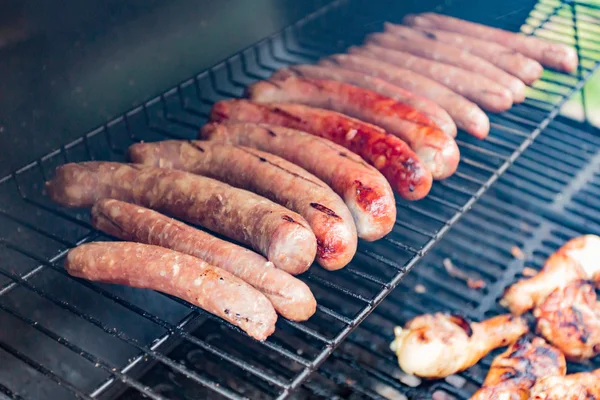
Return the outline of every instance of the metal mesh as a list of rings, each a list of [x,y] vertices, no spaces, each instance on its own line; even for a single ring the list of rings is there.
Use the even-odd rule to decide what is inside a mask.
[[[559,161],[555,165],[542,170],[536,162],[527,168],[515,163],[497,183],[425,257],[386,299],[340,346],[320,369],[310,377],[298,393],[298,397],[346,398],[360,394],[359,398],[380,399],[431,399],[435,392],[444,393],[443,399],[467,399],[482,384],[492,360],[501,350],[494,351],[475,366],[464,372],[443,380],[429,382],[405,376],[398,367],[395,355],[388,347],[393,338],[393,329],[419,314],[440,311],[457,312],[478,321],[507,311],[496,303],[506,287],[520,277],[524,267],[540,270],[545,260],[566,241],[573,237],[589,233],[588,227],[574,219],[564,210],[560,222],[544,218],[541,206],[536,213],[505,200],[522,193],[516,186],[542,188],[553,187],[564,166]],[[565,147],[564,158],[581,155],[584,148],[589,157],[585,167],[571,169],[569,183],[577,179],[577,174],[592,164],[600,149],[599,130],[572,121],[558,120],[551,124],[519,160],[542,161],[545,156],[539,152],[539,143],[551,143],[558,133],[568,134],[573,147]],[[567,201],[561,194],[559,186],[555,186],[554,200],[566,204],[565,210],[574,205],[579,194],[597,190],[595,177],[591,175],[582,181],[577,194]],[[473,279],[480,279],[486,284],[483,289],[470,288],[464,281],[448,274],[442,264],[447,259]],[[568,364],[570,374],[600,367],[600,356],[584,364]],[[598,206],[590,202],[584,212],[591,214],[598,213]],[[532,180],[526,184],[521,180],[527,175]],[[545,207],[553,210],[555,202],[550,202]]]
[[[559,35],[559,40],[577,44],[582,64],[575,75],[546,72],[525,102],[504,113],[491,115],[492,131],[485,142],[460,133],[458,139],[463,161],[454,177],[435,184],[429,197],[413,204],[397,198],[398,218],[392,234],[375,243],[361,242],[356,257],[348,267],[332,274],[316,267],[300,277],[310,286],[319,304],[316,315],[303,324],[279,318],[276,333],[263,344],[252,340],[236,328],[180,300],[155,292],[87,282],[67,276],[61,264],[66,251],[80,242],[109,239],[90,228],[88,210],[68,210],[52,204],[43,193],[43,185],[56,166],[69,161],[98,160],[123,160],[125,150],[132,142],[195,137],[214,101],[242,95],[244,86],[290,63],[310,62],[361,41],[366,33],[381,29],[384,20],[398,21],[408,11],[424,11],[428,4],[412,5],[394,1],[336,0],[283,31],[243,51],[152,100],[0,180],[0,324],[12,328],[0,331],[0,392],[11,398],[84,398],[124,396],[130,398],[283,398],[299,387],[352,331],[357,331],[344,346],[356,346],[364,331],[378,334],[382,343],[389,341],[389,320],[398,323],[413,314],[441,308],[451,302],[470,316],[479,316],[491,307],[508,250],[506,246],[520,232],[502,217],[513,209],[489,196],[478,201],[491,186],[509,198],[516,192],[529,194],[547,206],[569,189],[574,173],[583,169],[596,150],[580,153],[580,146],[596,145],[595,137],[583,130],[580,139],[571,140],[571,128],[547,127],[567,98],[577,91],[598,65],[600,45],[585,37],[590,29],[585,23],[567,33],[555,25],[570,20],[600,18],[599,9],[580,2],[541,1],[527,20],[532,32],[541,35]],[[361,323],[404,277],[465,213],[466,217],[445,242],[445,252],[462,251],[456,260],[473,259],[478,250],[486,260],[486,268],[474,268],[489,285],[485,292],[473,293],[448,280],[435,280],[436,252],[423,259],[422,264],[401,283],[404,289],[423,281],[440,289],[402,298],[402,288],[367,321]],[[482,6],[459,0],[445,5],[443,12],[516,31],[535,5],[513,0]],[[361,392],[378,394],[328,363],[322,368],[322,375],[358,396]],[[339,361],[365,374],[365,364],[347,359],[347,351],[334,354],[333,362]],[[528,233],[538,238],[539,217],[531,217]],[[389,353],[375,349],[377,359],[393,361]],[[170,384],[155,384],[160,376],[168,378]],[[497,221],[502,228],[483,223],[487,219]],[[409,393],[403,386],[395,384],[395,391]],[[387,305],[396,301],[402,313]],[[539,176],[544,184],[528,184]],[[512,163],[510,173],[496,182]],[[363,347],[376,345],[365,338]],[[546,207],[548,215],[561,211]],[[551,169],[564,172],[555,178]],[[526,156],[518,157],[530,146]]]

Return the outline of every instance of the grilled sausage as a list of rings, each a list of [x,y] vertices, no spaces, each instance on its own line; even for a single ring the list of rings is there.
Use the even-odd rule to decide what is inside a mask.
[[[305,131],[330,140],[356,153],[383,173],[395,190],[405,199],[414,200],[423,198],[430,190],[432,182],[432,175],[405,142],[378,127],[335,112],[296,104],[261,104],[245,100],[230,100],[216,103],[212,108],[210,118],[213,122],[232,121],[275,124]]]
[[[463,49],[486,60],[521,80],[528,86],[540,78],[543,72],[543,68],[540,63],[513,50],[499,44],[460,34],[436,29],[430,29],[415,27],[415,31],[420,33],[429,39]],[[385,30],[396,34],[398,25],[386,23]]]
[[[70,275],[94,281],[126,285],[131,287],[152,289],[178,297],[228,321],[244,330],[250,336],[258,340],[264,340],[274,332],[277,316],[269,300],[261,293],[240,279],[223,270],[210,265],[201,259],[157,246],[127,242],[96,242],[81,245],[69,251],[65,263],[65,268]]]
[[[304,321],[314,314],[316,307],[316,300],[307,285],[282,270],[275,268],[273,264],[258,254],[235,244],[225,241],[147,208],[113,199],[104,199],[97,202],[91,210],[92,223],[95,228],[120,239],[160,246],[197,257],[236,276],[260,291],[270,300],[276,311],[284,317],[296,321]]]
[[[356,54],[374,58],[400,67],[405,68],[434,80],[461,95],[476,103],[486,110],[493,112],[500,112],[508,110],[512,105],[512,95],[508,89],[481,75],[471,73],[460,68],[414,56],[408,53],[384,48],[371,43],[361,47],[353,47],[349,49],[349,54]]]
[[[303,169],[279,157],[251,148],[214,142],[198,141],[181,141],[172,140],[153,143],[140,143],[132,145],[129,149],[130,161],[148,166],[177,169],[214,178],[240,188],[252,191],[297,212],[307,220],[317,240],[317,262],[328,270],[336,270],[342,268],[350,262],[356,251],[357,245],[357,234],[350,212],[340,197],[323,182]]]
[[[454,120],[458,127],[479,138],[484,138],[488,135],[490,126],[489,118],[478,106],[435,81],[406,69],[399,68],[391,64],[371,59],[367,57],[355,55],[338,54],[319,62],[319,64],[326,67],[333,66],[339,66],[371,76],[380,78],[393,84],[434,101],[446,110]]]
[[[330,141],[301,131],[278,126],[262,124],[230,123],[220,124],[210,123],[201,128],[201,138],[255,148],[270,153],[275,154],[309,171],[324,181],[339,195],[343,198],[354,219],[359,237],[369,241],[380,239],[392,230],[396,217],[395,201],[391,187],[383,175],[357,155]]]
[[[461,155],[455,141],[443,132],[430,120],[412,107],[369,90],[335,81],[296,77],[291,76],[282,80],[257,82],[247,88],[248,98],[261,103],[296,103],[333,110],[379,126],[406,141],[430,171],[434,179],[445,179],[455,172]]]
[[[275,72],[270,79],[283,79],[293,75],[309,78],[340,81],[349,84],[368,89],[393,99],[397,101],[411,106],[437,124],[439,128],[452,137],[455,137],[457,133],[456,125],[448,113],[441,107],[437,103],[394,85],[384,80],[357,72],[333,66],[325,67],[317,65],[293,65],[286,69],[281,69]]]
[[[433,13],[425,13],[417,15],[411,14],[405,16],[403,22],[407,25],[430,29],[439,29],[458,33],[474,37],[486,41],[499,43],[541,63],[546,66],[567,72],[572,72],[577,68],[578,58],[575,49],[559,43],[552,43],[536,37],[527,36],[451,17]]]
[[[525,83],[485,60],[465,50],[451,46],[429,39],[420,32],[414,29],[396,24],[393,33],[376,33],[367,37],[366,43],[372,43],[384,47],[409,53],[416,56],[447,64],[482,75],[511,90],[513,102],[520,103],[525,99]]]
[[[71,207],[89,207],[102,198],[112,198],[138,204],[207,228],[250,246],[265,256],[279,268],[293,274],[305,272],[314,259],[316,252],[316,240],[306,221],[299,215],[253,193],[232,187],[222,182],[181,171],[109,162],[69,163],[57,168],[55,178],[46,184],[49,196],[57,203]]]

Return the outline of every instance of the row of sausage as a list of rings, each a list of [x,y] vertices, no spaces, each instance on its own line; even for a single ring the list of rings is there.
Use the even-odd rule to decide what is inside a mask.
[[[406,21],[415,28],[386,24],[386,33],[370,35],[365,46],[323,60],[317,65],[299,65],[278,71],[269,79],[247,87],[247,99],[219,101],[211,108],[210,123],[201,128],[199,140],[141,143],[131,146],[128,153],[131,164],[96,162],[61,165],[47,187],[51,199],[68,207],[92,207],[93,226],[115,237],[132,242],[87,244],[71,251],[67,259],[67,270],[78,277],[154,289],[181,297],[241,327],[254,338],[263,339],[273,332],[277,312],[290,320],[307,320],[315,311],[316,301],[306,285],[292,276],[306,271],[314,261],[330,271],[342,268],[352,260],[359,238],[369,241],[380,239],[393,229],[397,215],[393,190],[410,201],[425,197],[434,179],[443,179],[455,173],[460,157],[454,137],[458,126],[481,138],[486,137],[490,122],[475,102],[490,111],[500,111],[523,99],[522,69],[517,78],[487,62],[475,39],[465,40],[462,50],[436,40],[437,35],[451,39],[459,36],[419,30],[423,21],[435,20],[435,27],[452,30],[456,20],[432,14],[407,17]],[[487,39],[494,42],[508,34],[528,50],[538,41],[459,20],[458,25],[491,33]],[[521,55],[510,50],[496,62],[508,70],[506,57],[536,66],[531,56],[555,68],[545,53]],[[163,213],[216,233],[254,249],[255,253],[167,217]],[[561,61],[572,55],[560,46],[547,43],[548,48],[562,50]],[[528,72],[527,83],[540,77],[541,68]]]
[[[407,15],[404,25],[385,24],[385,32],[369,35],[363,46],[349,48],[347,54],[338,54],[322,59],[315,65],[296,65],[277,71],[267,80],[258,82],[247,88],[247,100],[234,100],[217,103],[210,114],[213,121],[238,121],[275,124],[306,131],[333,141],[356,153],[379,170],[402,197],[409,200],[417,200],[426,196],[434,180],[444,179],[456,172],[461,154],[454,139],[458,127],[480,139],[486,138],[490,129],[490,120],[483,110],[501,112],[524,100],[526,84],[531,84],[541,77],[544,65],[567,72],[573,71],[578,65],[578,58],[574,49],[562,44],[549,42],[436,14]]]

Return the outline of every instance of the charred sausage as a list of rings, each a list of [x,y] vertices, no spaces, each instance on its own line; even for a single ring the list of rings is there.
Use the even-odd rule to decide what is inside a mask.
[[[61,205],[72,207],[91,207],[97,201],[104,198],[112,198],[144,206],[217,232],[250,246],[265,256],[279,268],[293,274],[297,274],[306,271],[314,259],[316,252],[316,240],[306,221],[301,216],[262,197],[241,189],[234,188],[222,182],[181,171],[110,162],[87,162],[68,164],[58,167],[54,179],[45,184],[50,198]]]
[[[314,314],[316,307],[316,300],[307,285],[282,270],[275,268],[273,264],[257,253],[221,239],[147,208],[113,199],[104,199],[97,202],[91,210],[92,223],[95,228],[120,239],[164,247],[199,258],[238,277],[261,292],[270,300],[276,311],[284,317],[296,321],[304,321]]]
[[[335,192],[343,198],[354,219],[359,237],[369,241],[380,239],[392,230],[396,217],[395,201],[391,187],[383,175],[357,155],[330,141],[301,131],[273,125],[262,124],[230,123],[221,124],[209,123],[201,129],[200,138],[227,143],[251,147],[277,155],[311,172],[328,184]]]
[[[228,321],[244,330],[248,335],[258,340],[264,340],[274,332],[277,316],[269,300],[261,293],[240,279],[223,270],[210,265],[201,259],[157,246],[127,242],[95,242],[81,245],[69,251],[65,263],[65,268],[71,275],[90,280],[155,290],[178,297]]]
[[[463,49],[488,61],[524,82],[525,84],[530,85],[540,78],[543,72],[543,68],[540,63],[513,50],[499,44],[460,34],[436,29],[430,29],[415,27],[415,31],[420,33],[428,39]],[[393,33],[397,32],[397,25],[386,23],[385,30]]]
[[[381,127],[408,143],[430,171],[434,179],[445,179],[455,172],[461,155],[455,141],[443,132],[429,119],[412,107],[372,91],[355,86],[336,81],[296,77],[291,76],[282,80],[264,81],[257,82],[247,88],[248,97],[252,100],[263,103],[296,103],[333,110]]]
[[[411,106],[423,114],[435,123],[448,135],[455,137],[457,133],[456,125],[448,113],[436,103],[426,98],[415,94],[390,83],[382,79],[357,72],[333,66],[325,67],[317,65],[293,65],[286,69],[281,69],[275,72],[270,79],[283,79],[294,75],[309,78],[338,81],[364,88],[376,92],[400,102]]]
[[[421,161],[405,142],[378,127],[332,111],[294,104],[262,104],[244,100],[229,100],[216,103],[211,110],[210,120],[215,122],[232,121],[275,124],[305,131],[330,140],[356,153],[383,173],[393,187],[404,199],[415,200],[423,198],[431,190],[432,176]]]
[[[148,166],[177,169],[214,178],[240,188],[252,191],[297,212],[307,220],[317,240],[317,262],[328,270],[336,270],[342,268],[350,262],[356,251],[357,245],[357,234],[350,212],[340,197],[321,180],[296,165],[276,156],[252,148],[215,142],[199,141],[182,141],[171,140],[162,142],[133,144],[129,149],[129,157],[131,161]]]
[[[338,54],[319,62],[324,67],[339,66],[371,76],[380,78],[398,86],[434,101],[446,110],[454,120],[457,126],[478,138],[484,138],[488,135],[490,126],[489,118],[478,106],[435,81],[406,69],[399,68],[391,64],[357,55]]]
[[[412,55],[408,53],[389,49],[371,43],[361,47],[353,47],[349,49],[349,54],[356,54],[374,58],[400,67],[405,68],[434,80],[461,95],[476,103],[486,110],[494,112],[500,112],[508,110],[512,105],[512,95],[508,89],[481,75],[471,73],[463,69]]]
[[[416,56],[447,64],[482,75],[511,90],[513,102],[520,103],[525,99],[525,85],[522,81],[483,59],[465,50],[429,39],[417,30],[396,24],[393,33],[376,33],[367,37],[366,43],[372,43],[384,47],[409,53]]]
[[[574,71],[578,65],[578,58],[575,49],[560,43],[554,43],[531,36],[526,36],[500,29],[494,28],[460,19],[433,13],[424,13],[419,15],[410,14],[405,17],[403,21],[406,25],[429,29],[439,29],[459,33],[490,42],[495,42],[512,49],[549,67],[568,72]]]

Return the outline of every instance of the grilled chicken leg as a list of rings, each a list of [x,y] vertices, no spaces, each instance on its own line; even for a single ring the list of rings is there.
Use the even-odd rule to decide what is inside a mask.
[[[531,390],[530,399],[535,400],[587,400],[600,398],[600,369],[591,372],[587,372],[572,374],[564,376],[550,376],[540,379]]]
[[[521,280],[509,287],[505,292],[501,304],[509,309],[514,314],[519,315],[533,308],[540,303],[553,291],[579,279],[600,280],[600,237],[593,235],[586,235],[570,240],[551,256],[546,262],[542,270],[535,276],[529,279]]]
[[[534,316],[538,318],[537,331],[549,342],[563,352],[568,359],[578,361],[590,358],[600,353],[600,304],[596,300],[596,294],[591,282],[581,281],[576,281],[561,289],[557,289],[549,295],[543,303],[534,310]]]
[[[543,339],[537,337],[530,341],[523,337],[512,345],[503,353],[496,357],[493,361],[487,376],[481,389],[472,396],[470,400],[528,400],[530,391],[538,379],[548,376],[564,376],[566,372],[566,360],[559,350],[547,344]]]
[[[490,351],[496,348],[510,344],[528,331],[528,326],[521,318],[510,315],[501,315],[479,323],[475,322],[471,323],[459,316],[438,313],[419,316],[408,322],[404,329],[396,326],[395,333],[396,338],[389,347],[396,353],[400,367],[404,372],[426,378],[442,378],[471,367]]]

